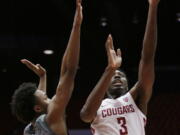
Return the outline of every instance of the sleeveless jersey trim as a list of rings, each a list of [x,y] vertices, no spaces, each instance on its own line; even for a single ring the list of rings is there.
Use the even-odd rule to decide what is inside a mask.
[[[146,121],[147,118],[145,114],[139,109],[134,100],[131,94],[129,92],[127,93],[123,96],[128,97],[129,97],[129,98],[135,107],[145,119]],[[126,100],[125,98],[124,100]]]

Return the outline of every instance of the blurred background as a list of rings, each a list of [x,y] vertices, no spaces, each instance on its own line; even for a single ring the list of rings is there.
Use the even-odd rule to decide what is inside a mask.
[[[28,70],[24,65],[20,63],[20,59],[24,58],[28,59],[34,63],[39,63],[46,68],[48,79],[48,94],[51,98],[55,92],[59,77],[60,62],[68,41],[74,16],[75,8],[75,0],[7,0],[5,1],[0,1],[0,83],[1,90],[0,99],[0,115],[1,119],[0,128],[0,135],[21,135],[25,125],[20,123],[11,115],[10,106],[11,97],[15,89],[23,82],[34,82],[38,83],[38,77]],[[77,74],[74,92],[67,109],[67,122],[68,128],[72,131],[70,135],[88,135],[89,131],[89,125],[80,120],[79,113],[87,97],[104,71],[107,63],[104,44],[108,34],[111,33],[114,39],[115,48],[121,47],[123,60],[122,68],[128,75],[130,88],[137,80],[137,72],[145,27],[148,8],[148,4],[147,0],[128,0],[124,1],[120,0],[83,0],[83,8],[84,18],[82,26],[81,39],[81,46],[80,67]],[[146,128],[147,135],[180,135],[180,62],[179,58],[180,32],[180,0],[161,0],[158,12],[158,43],[156,55],[156,78],[153,95],[149,105],[148,116],[148,120]],[[78,133],[79,130],[83,132]]]

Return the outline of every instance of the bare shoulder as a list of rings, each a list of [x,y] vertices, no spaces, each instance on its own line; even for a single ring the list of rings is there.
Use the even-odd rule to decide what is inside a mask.
[[[46,121],[50,128],[55,134],[66,135],[67,135],[66,119],[65,118],[65,111],[60,112],[59,109],[59,107],[56,101],[56,97],[53,97],[51,102],[48,107],[48,110],[47,114]]]
[[[138,83],[136,83],[129,91],[129,92],[134,100],[135,102],[137,100],[138,96],[138,91],[139,87],[138,89]]]
[[[141,96],[144,94],[141,93],[141,89],[142,89],[138,84],[137,82],[130,90],[129,92],[131,95],[134,101],[137,106],[142,112],[145,116],[147,113],[147,104],[145,96]]]
[[[48,120],[51,124],[51,121],[53,123],[58,122],[64,119],[64,114],[65,116],[64,112],[65,114],[65,110],[62,109],[59,104],[59,100],[58,102],[59,99],[57,99],[57,95],[55,95],[51,100],[48,106],[47,113],[47,122]]]

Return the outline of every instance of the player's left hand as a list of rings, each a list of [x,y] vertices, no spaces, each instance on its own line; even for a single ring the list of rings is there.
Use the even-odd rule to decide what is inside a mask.
[[[80,26],[82,24],[83,16],[82,9],[81,0],[76,0],[76,11],[74,19],[74,26]]]
[[[44,76],[45,74],[46,76],[46,71],[40,64],[36,64],[36,65],[31,62],[30,61],[26,59],[22,59],[21,62],[24,64],[37,75],[40,77]]]
[[[117,49],[117,51],[114,50],[113,40],[111,35],[109,35],[105,44],[108,58],[108,67],[110,67],[116,70],[117,69],[120,67],[122,62],[121,51],[120,49]]]

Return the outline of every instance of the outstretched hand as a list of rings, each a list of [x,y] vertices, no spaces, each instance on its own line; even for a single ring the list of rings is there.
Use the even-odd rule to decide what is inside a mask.
[[[26,59],[22,59],[21,62],[24,64],[37,75],[40,77],[44,76],[45,74],[46,76],[46,71],[40,64],[36,64],[36,65],[31,62],[30,61]]]
[[[108,67],[110,67],[116,70],[116,69],[120,67],[122,62],[121,51],[120,49],[117,49],[117,51],[114,50],[113,40],[111,35],[109,35],[107,39],[105,44],[108,58]]]
[[[81,0],[76,0],[76,11],[74,19],[74,26],[78,26],[76,25],[80,26],[82,24],[83,16],[82,9]]]

